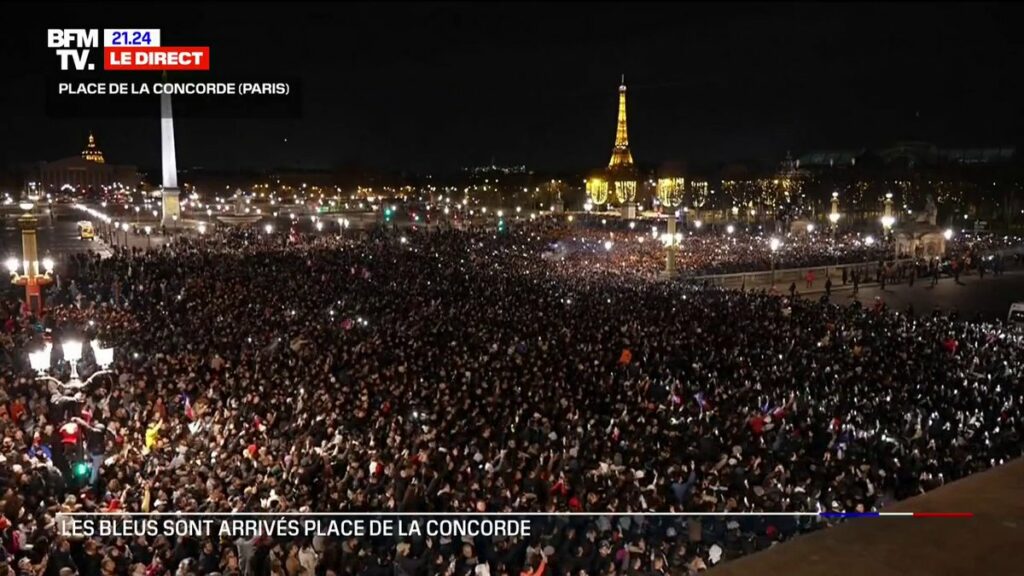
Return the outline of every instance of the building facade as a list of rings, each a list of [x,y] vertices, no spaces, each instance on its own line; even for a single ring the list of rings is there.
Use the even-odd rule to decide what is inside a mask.
[[[79,155],[48,162],[41,162],[31,165],[26,172],[25,181],[25,189],[30,192],[45,193],[98,191],[104,188],[136,188],[141,180],[137,167],[133,165],[117,165],[107,163],[102,151],[98,147],[94,136],[90,132],[86,146]]]

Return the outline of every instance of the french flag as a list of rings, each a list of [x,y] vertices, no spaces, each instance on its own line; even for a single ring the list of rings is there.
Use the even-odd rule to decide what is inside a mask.
[[[697,392],[694,397],[697,403],[700,410],[701,415],[703,414],[704,410],[709,408],[710,404],[705,398],[703,392]]]
[[[182,394],[185,416],[191,421],[195,421],[195,414],[190,398],[187,394]]]

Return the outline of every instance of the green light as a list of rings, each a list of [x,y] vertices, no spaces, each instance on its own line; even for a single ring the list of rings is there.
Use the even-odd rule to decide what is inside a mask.
[[[79,477],[83,477],[87,476],[90,472],[88,463],[82,462],[77,462],[73,467],[73,472],[74,476]]]

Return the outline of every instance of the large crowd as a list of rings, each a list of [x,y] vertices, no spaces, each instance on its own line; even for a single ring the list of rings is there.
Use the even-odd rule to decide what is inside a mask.
[[[680,224],[673,240],[677,248],[676,260],[678,271],[690,276],[766,271],[774,267],[779,269],[838,265],[892,259],[894,247],[882,239],[856,233],[831,234],[818,232],[774,235],[759,229],[721,229],[699,228]],[[629,276],[654,276],[665,268],[665,244],[669,240],[665,221],[634,221],[628,225],[601,219],[577,220],[568,227],[559,222],[542,221],[532,226],[537,234],[550,240],[549,252],[572,271],[581,267],[616,273],[620,271]],[[773,251],[771,241],[774,237],[778,242]]]
[[[622,259],[614,275],[552,257],[553,246],[581,232],[538,226],[493,230],[374,231],[361,238],[235,230],[200,239],[183,237],[156,250],[115,248],[112,257],[82,254],[63,263],[42,318],[24,315],[18,302],[6,302],[0,397],[2,539],[9,570],[19,576],[211,574],[318,576],[349,574],[687,574],[817,527],[818,522],[760,518],[647,520],[627,515],[633,512],[801,512],[874,510],[1022,455],[1021,335],[1000,324],[965,323],[938,314],[917,318],[886,310],[727,290],[624,273],[634,262]],[[351,512],[587,512],[595,515],[554,523],[534,538],[384,543],[359,540],[69,539],[56,532],[56,514],[69,511],[128,512],[346,511]],[[67,377],[59,343],[70,337],[116,347],[115,364],[83,390],[62,390],[35,379],[26,354],[53,342],[55,376]],[[89,351],[78,367],[84,378],[98,369]]]
[[[711,226],[695,227],[692,223],[679,225],[674,239],[677,270],[686,276],[699,278],[716,275],[814,267],[847,266],[898,260],[904,265],[915,259],[911,254],[899,254],[893,241],[885,236],[859,232],[834,233],[819,230],[772,234],[760,228]],[[550,241],[545,254],[571,272],[585,269],[608,274],[653,277],[665,269],[665,245],[669,241],[666,222],[654,220],[625,222],[598,218],[579,218],[567,224],[563,221],[543,220],[529,224],[534,234]],[[960,260],[962,265],[972,269],[985,265],[983,258],[1002,253],[1018,259],[1024,239],[1016,236],[1005,236],[957,234],[946,243],[948,258],[944,261],[919,257],[914,265],[922,273],[937,265],[949,265],[952,260]]]

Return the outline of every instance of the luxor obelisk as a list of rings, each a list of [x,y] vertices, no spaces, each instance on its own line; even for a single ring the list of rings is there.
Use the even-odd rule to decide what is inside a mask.
[[[161,226],[173,228],[178,226],[180,219],[179,189],[178,188],[174,137],[173,114],[170,94],[165,93],[160,96],[161,120],[162,168],[162,213]]]

